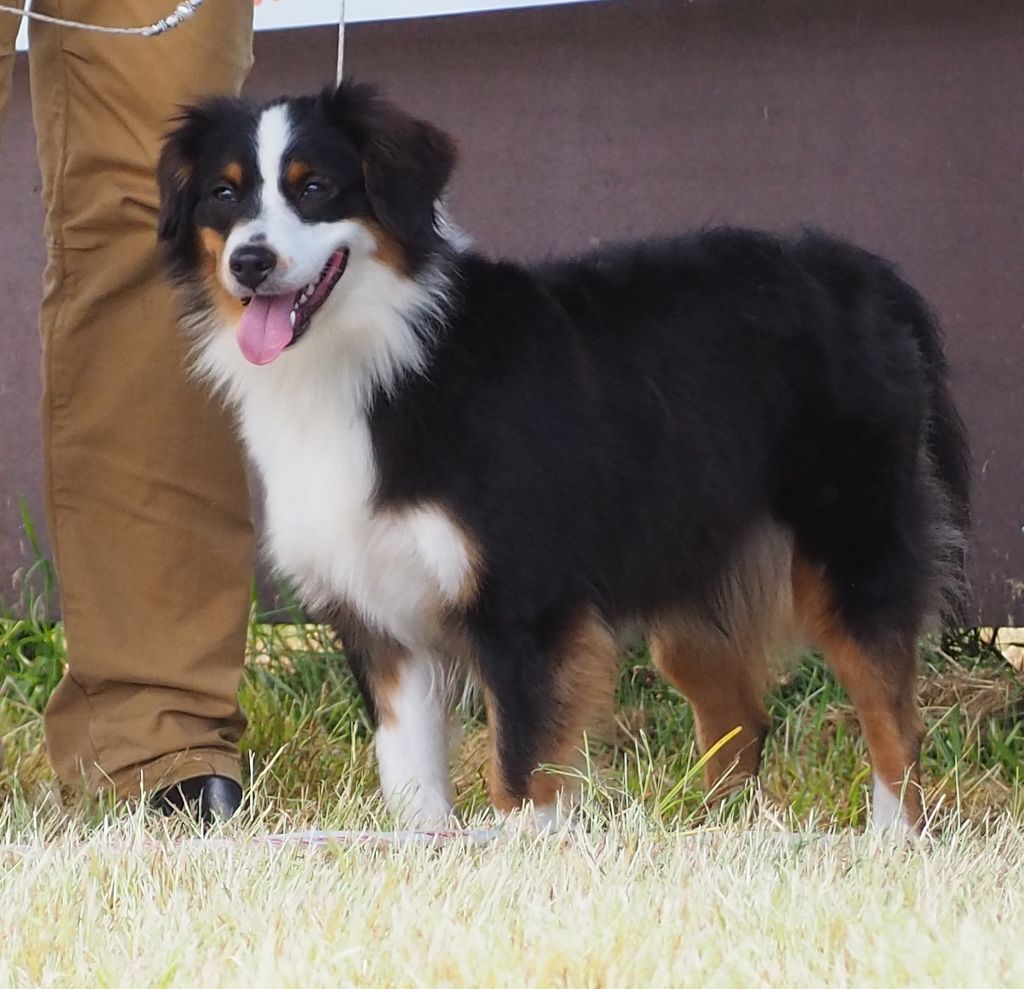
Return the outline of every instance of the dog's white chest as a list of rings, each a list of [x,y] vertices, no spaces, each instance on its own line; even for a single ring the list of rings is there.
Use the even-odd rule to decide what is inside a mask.
[[[458,597],[469,575],[470,562],[464,537],[438,506],[424,505],[398,511],[375,509],[372,503],[377,476],[368,426],[362,417],[336,408],[261,408],[249,402],[243,412],[243,431],[265,484],[267,539],[274,564],[293,581],[307,605],[322,607],[339,601],[354,609],[368,624],[410,646],[422,643],[429,634],[439,605]]]

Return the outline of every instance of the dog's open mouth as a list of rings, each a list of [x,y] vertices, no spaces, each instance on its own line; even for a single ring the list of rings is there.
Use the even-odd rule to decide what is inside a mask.
[[[342,248],[332,254],[316,282],[307,285],[297,292],[271,296],[257,294],[243,301],[245,307],[236,334],[237,343],[246,359],[257,365],[270,364],[287,347],[295,343],[305,332],[313,316],[322,306],[345,272],[349,256],[348,248]]]

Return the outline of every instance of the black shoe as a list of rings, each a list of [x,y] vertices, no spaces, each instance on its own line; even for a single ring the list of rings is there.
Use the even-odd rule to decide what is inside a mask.
[[[203,775],[178,782],[155,793],[153,804],[167,816],[179,813],[187,813],[206,827],[224,821],[236,814],[242,800],[242,788],[233,780],[219,775]]]

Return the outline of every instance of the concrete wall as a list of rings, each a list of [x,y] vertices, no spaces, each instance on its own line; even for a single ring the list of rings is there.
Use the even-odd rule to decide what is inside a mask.
[[[976,527],[970,556],[978,603],[988,622],[1024,621],[1018,594],[1024,579],[1024,388],[1020,387],[1024,348],[1024,6],[1013,0],[771,0],[612,0],[606,3],[350,27],[346,68],[353,75],[382,82],[396,99],[455,133],[463,154],[451,201],[461,222],[487,250],[528,257],[717,221],[781,228],[821,225],[894,258],[934,305],[946,326],[957,394],[970,428],[976,458]],[[0,575],[0,595],[11,596],[11,573],[25,557],[13,504],[24,497],[41,523],[37,417],[38,367],[35,320],[42,252],[25,65],[20,64],[17,97],[0,149]],[[250,92],[261,95],[318,88],[334,76],[334,31],[317,29],[260,35]]]

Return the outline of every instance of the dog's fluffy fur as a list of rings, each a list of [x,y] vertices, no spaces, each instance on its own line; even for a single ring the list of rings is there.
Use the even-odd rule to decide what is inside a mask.
[[[599,724],[614,695],[617,634],[627,627],[644,631],[659,669],[693,702],[702,748],[741,728],[707,763],[708,779],[732,784],[756,773],[767,720],[762,699],[770,656],[798,644],[819,647],[853,697],[874,762],[876,824],[914,829],[923,818],[916,777],[921,729],[915,697],[915,639],[958,574],[968,511],[968,468],[961,422],[950,398],[937,325],[918,296],[883,259],[816,233],[784,238],[739,229],[713,229],[531,267],[489,259],[446,236],[437,208],[456,158],[450,138],[390,105],[373,88],[347,82],[335,92],[261,105],[226,99],[190,108],[168,139],[161,160],[161,238],[182,293],[199,369],[227,397],[265,487],[268,552],[306,602],[337,620],[374,720],[382,786],[394,809],[418,825],[446,821],[452,809],[445,730],[454,680],[469,671],[482,685],[493,733],[491,797],[504,812],[530,801],[543,820],[555,819],[570,796],[561,777],[538,767],[574,762],[585,731]],[[245,302],[278,318],[246,323]],[[280,313],[291,308],[296,330],[281,337]]]

